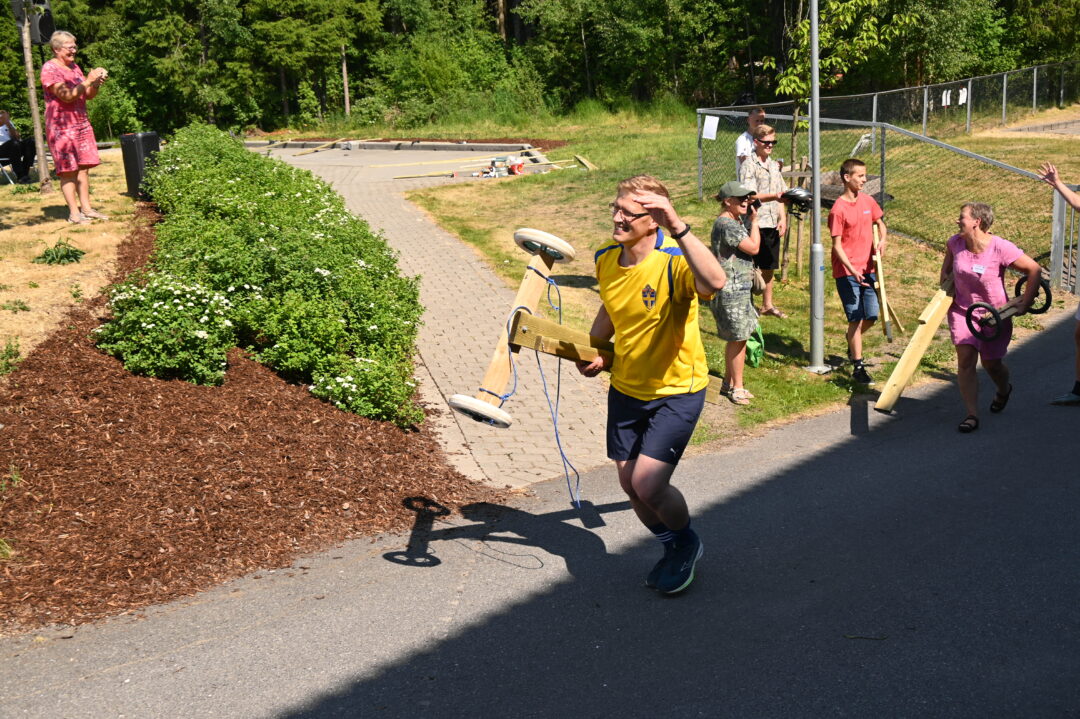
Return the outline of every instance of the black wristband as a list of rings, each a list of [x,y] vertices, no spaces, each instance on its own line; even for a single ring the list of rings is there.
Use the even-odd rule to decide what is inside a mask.
[[[684,228],[680,232],[672,233],[672,237],[677,240],[679,240],[686,236],[691,230],[691,226],[687,223]]]

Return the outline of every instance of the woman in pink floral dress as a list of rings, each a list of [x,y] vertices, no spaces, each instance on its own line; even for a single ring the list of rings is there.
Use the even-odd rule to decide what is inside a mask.
[[[50,43],[55,57],[42,65],[41,80],[46,98],[46,127],[47,141],[69,210],[68,222],[79,224],[89,223],[94,219],[109,219],[91,207],[89,188],[89,170],[100,164],[95,137],[86,112],[86,101],[95,97],[100,86],[107,76],[107,72],[98,66],[85,76],[74,60],[77,49],[74,36],[67,32],[57,31],[51,35]]]

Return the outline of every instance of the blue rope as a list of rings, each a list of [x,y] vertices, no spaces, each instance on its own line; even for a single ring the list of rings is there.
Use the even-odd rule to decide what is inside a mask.
[[[558,422],[558,411],[561,394],[561,381],[562,359],[558,357],[558,365],[554,405],[551,399],[546,378],[540,357],[540,350],[535,350],[536,358],[545,396],[552,419],[556,443],[559,450],[569,493],[574,506],[580,510],[581,505],[580,492],[580,475],[569,459],[562,445]],[[561,291],[553,279],[545,277],[548,284],[547,299],[550,307],[558,311],[559,324],[562,324]],[[551,302],[551,290],[554,286],[557,294],[559,306]],[[572,487],[569,472],[574,474],[576,481]]]
[[[486,393],[496,397],[500,400],[500,409],[505,401],[516,393],[518,382],[518,375],[515,360],[514,362],[513,352],[508,351],[508,358],[512,372],[513,382],[510,391],[504,395],[500,395],[483,387],[479,387],[478,391]],[[514,317],[518,310],[523,310],[533,315],[530,309],[522,305],[512,308],[507,318],[506,323],[507,334],[509,338],[511,325]]]

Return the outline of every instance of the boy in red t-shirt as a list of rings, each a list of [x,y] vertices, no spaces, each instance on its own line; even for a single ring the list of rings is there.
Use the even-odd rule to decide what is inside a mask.
[[[876,279],[873,262],[873,227],[877,224],[879,237],[879,252],[883,254],[887,231],[881,208],[873,198],[861,191],[867,179],[865,162],[854,158],[844,161],[839,173],[846,189],[830,210],[828,221],[832,244],[832,266],[837,288],[848,320],[847,338],[849,358],[853,361],[852,378],[858,383],[870,385],[874,382],[863,365],[862,350],[862,334],[870,328],[878,317],[879,305],[874,286]]]

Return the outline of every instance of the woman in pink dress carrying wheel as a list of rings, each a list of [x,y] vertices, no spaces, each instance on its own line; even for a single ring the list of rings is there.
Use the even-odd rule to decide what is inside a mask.
[[[969,329],[966,319],[967,309],[977,301],[1000,307],[1008,301],[1004,283],[1005,268],[1011,267],[1027,275],[1027,283],[1019,303],[1020,315],[1029,309],[1040,286],[1041,267],[1014,244],[988,232],[994,218],[992,207],[982,203],[968,203],[963,205],[957,222],[960,232],[949,239],[940,275],[942,283],[951,275],[954,283],[954,300],[947,317],[951,335],[957,354],[957,382],[967,415],[957,428],[962,433],[971,433],[979,428],[977,363],[981,359],[984,368],[995,384],[996,394],[989,407],[991,413],[1000,413],[1005,409],[1013,389],[1008,368],[1003,362],[1012,334],[1012,319],[1004,320],[996,336],[990,340],[979,339]]]
[[[100,164],[94,133],[86,113],[86,101],[95,97],[101,85],[107,77],[107,71],[99,66],[85,75],[75,61],[77,49],[74,36],[64,31],[56,31],[49,40],[55,57],[42,65],[41,81],[46,97],[46,136],[69,211],[68,223],[85,224],[95,219],[105,220],[109,218],[91,208],[89,188],[89,170]]]

